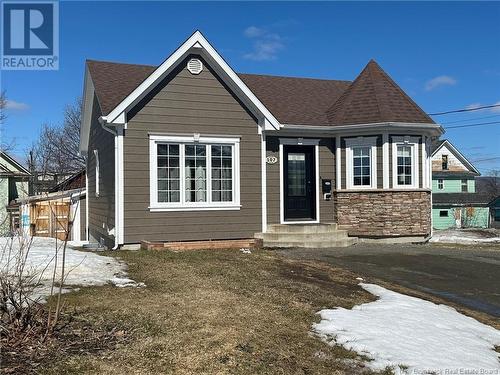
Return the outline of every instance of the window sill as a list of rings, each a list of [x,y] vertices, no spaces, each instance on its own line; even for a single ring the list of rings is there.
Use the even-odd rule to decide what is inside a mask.
[[[195,206],[175,207],[153,206],[148,207],[150,212],[170,212],[191,211],[215,211],[236,210],[240,210],[242,205],[231,205],[217,206],[213,205],[211,206]]]

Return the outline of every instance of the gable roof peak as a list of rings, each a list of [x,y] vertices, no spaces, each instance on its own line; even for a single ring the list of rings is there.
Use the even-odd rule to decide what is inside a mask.
[[[398,122],[417,123],[435,123],[391,78],[380,66],[374,59],[371,59],[341,97],[337,99],[327,112],[327,117],[332,125],[366,124],[371,123]]]

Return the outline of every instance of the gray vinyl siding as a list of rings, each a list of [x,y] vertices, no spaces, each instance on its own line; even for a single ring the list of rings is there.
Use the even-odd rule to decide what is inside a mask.
[[[335,185],[335,155],[334,140],[331,138],[320,139],[319,150],[319,177],[316,182],[319,184],[320,214],[320,222],[334,222],[334,207],[333,200],[326,201],[323,197],[322,186],[322,179],[330,179],[332,182],[332,190]]]
[[[114,237],[108,234],[108,230],[112,230],[115,225],[115,203],[114,160],[114,136],[102,128],[98,121],[100,114],[99,105],[96,98],[94,101],[92,119],[89,140],[87,164],[87,174],[88,178],[87,195],[87,199],[89,199],[89,228],[90,240],[99,242],[102,239],[107,247],[114,247]],[[99,198],[95,194],[96,179],[95,172],[95,159],[94,150],[98,149],[100,174],[99,189]]]
[[[278,162],[274,164],[266,164],[266,177],[267,189],[266,193],[267,199],[267,224],[276,224],[280,223],[280,165],[281,161],[279,157],[279,137],[266,137],[266,156],[273,156],[277,158]]]
[[[127,128],[124,138],[124,243],[137,243],[142,240],[161,241],[178,241],[224,239],[251,238],[255,232],[261,232],[261,141],[257,131],[257,121],[223,83],[204,61],[204,70],[198,75],[192,75],[186,68],[186,59],[149,95],[129,115]],[[148,208],[150,203],[149,158],[149,133],[157,133],[177,135],[198,133],[205,136],[227,136],[240,137],[240,210],[186,211],[150,212]]]

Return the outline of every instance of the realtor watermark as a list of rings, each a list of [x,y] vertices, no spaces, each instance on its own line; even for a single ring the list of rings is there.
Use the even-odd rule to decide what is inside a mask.
[[[4,70],[57,70],[59,66],[59,5],[57,1],[2,1],[1,5],[2,41],[0,68]]]

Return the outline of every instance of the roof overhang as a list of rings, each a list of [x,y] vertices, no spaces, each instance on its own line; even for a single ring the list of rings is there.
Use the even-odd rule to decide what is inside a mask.
[[[386,122],[382,123],[355,124],[351,125],[308,125],[284,124],[282,129],[280,130],[280,134],[291,133],[298,133],[323,134],[327,136],[336,135],[353,135],[366,133],[367,131],[388,132],[404,132],[404,134],[425,134],[430,136],[437,137],[444,133],[444,129],[439,124],[427,123],[429,124],[420,123]]]
[[[100,117],[107,125],[125,124],[126,120],[126,113],[132,108],[163,80],[184,58],[191,54],[196,54],[202,56],[228,86],[259,120],[259,122],[269,129],[278,129],[282,126],[276,118],[253,93],[238,76],[235,72],[202,34],[200,31],[196,31],[175,51],[149,76],[121,102],[111,111],[105,116]]]
[[[95,91],[91,76],[87,64],[85,67],[84,82],[83,97],[82,120],[81,118],[80,134],[80,152],[83,156],[87,154],[90,131],[91,123],[92,119],[93,107]]]
[[[475,172],[478,176],[482,175],[480,173],[471,162],[469,162],[467,158],[461,153],[458,150],[449,140],[444,140],[434,151],[430,157],[434,156],[446,143],[448,149],[464,164],[465,164],[470,171]]]

